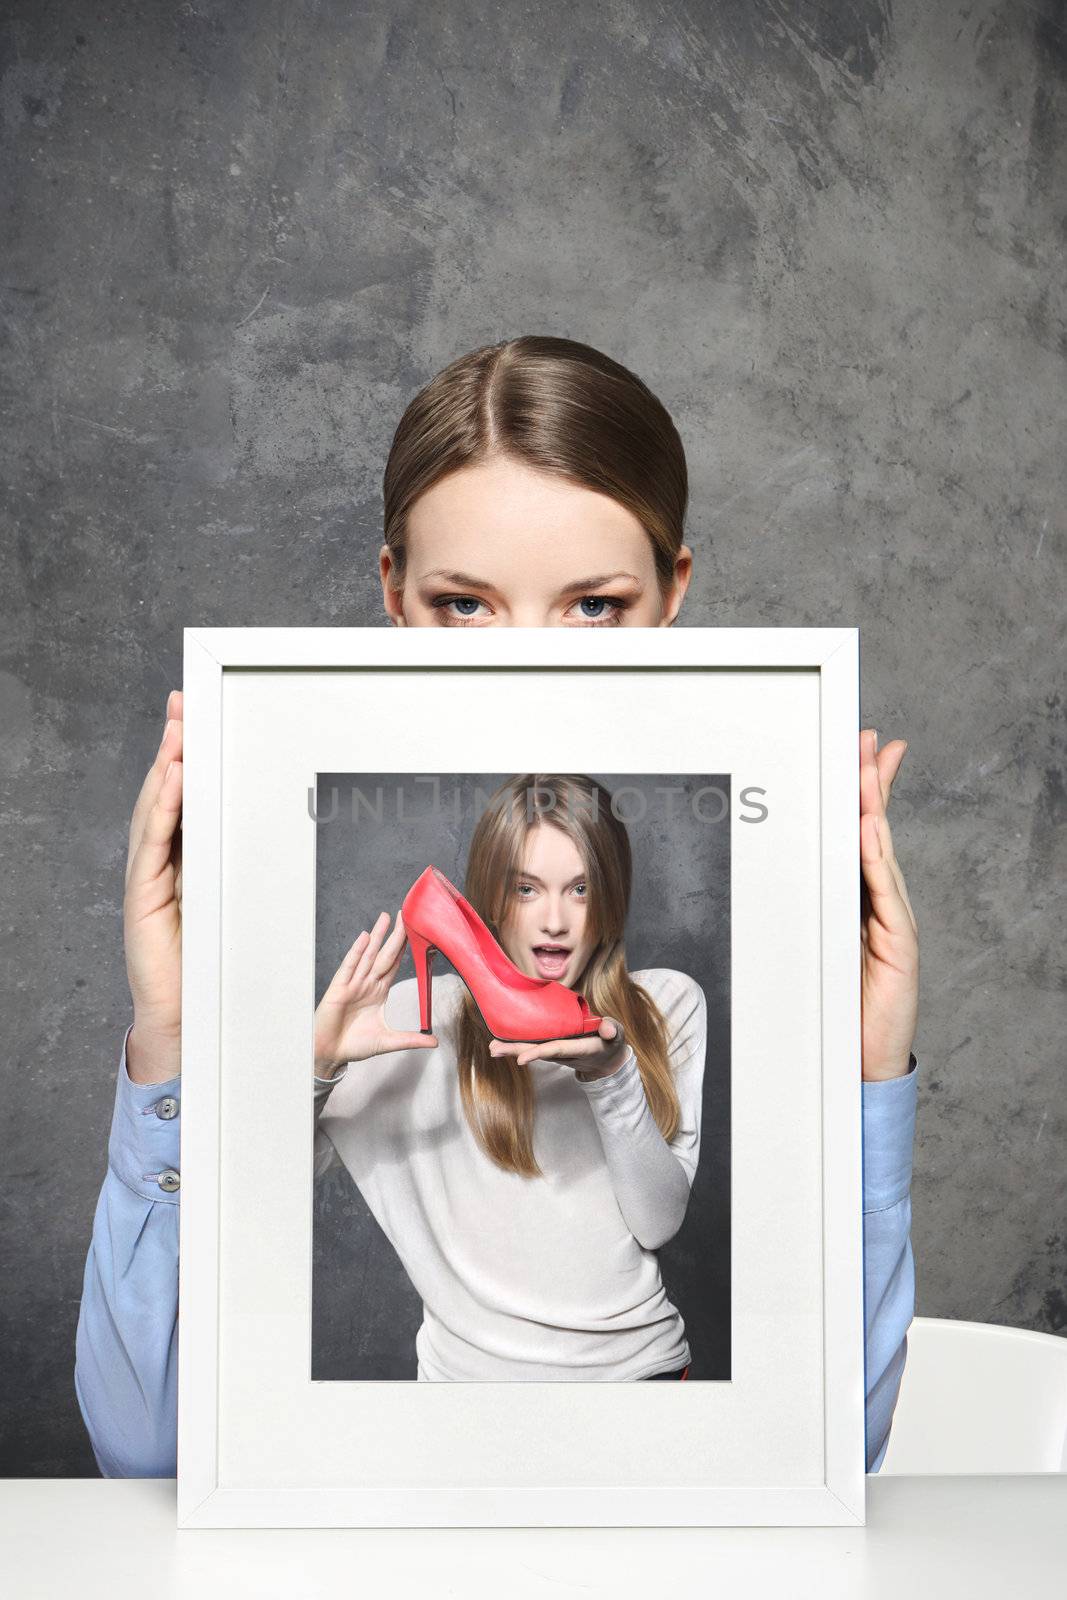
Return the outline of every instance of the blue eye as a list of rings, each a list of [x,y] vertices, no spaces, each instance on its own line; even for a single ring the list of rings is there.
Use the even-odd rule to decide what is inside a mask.
[[[458,626],[469,625],[482,619],[477,608],[486,606],[484,602],[471,595],[448,596],[435,597],[430,603],[433,609],[440,613],[444,624],[450,626]]]
[[[573,610],[575,606],[581,608],[577,619],[580,625],[595,626],[617,625],[631,602],[602,595],[588,595],[582,597],[568,609]],[[437,596],[430,602],[433,609],[439,610],[445,623],[462,624],[480,620],[479,608],[484,608],[488,615],[489,609],[484,601],[470,595]]]
[[[582,615],[589,624],[611,625],[617,623],[626,607],[626,603],[610,597],[601,595],[588,595],[581,598],[577,603],[581,607],[591,606],[599,609],[594,613],[583,610]]]

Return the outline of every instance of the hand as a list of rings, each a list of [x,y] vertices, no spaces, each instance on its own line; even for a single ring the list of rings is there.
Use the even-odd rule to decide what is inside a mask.
[[[879,1081],[906,1075],[917,1022],[919,959],[917,927],[900,866],[896,860],[886,812],[891,790],[907,747],[905,740],[893,740],[878,752],[876,730],[861,730],[860,780],[861,928],[862,1071],[864,1081]]]
[[[369,932],[363,929],[348,951],[315,1011],[315,1075],[331,1078],[337,1066],[388,1052],[414,1048],[437,1048],[436,1035],[392,1030],[384,1020],[385,999],[398,971],[407,938],[400,909],[392,932],[385,938],[389,923],[389,913],[382,911]]]
[[[573,1068],[581,1080],[588,1081],[610,1075],[620,1067],[627,1057],[629,1049],[622,1026],[615,1018],[603,1017],[597,1033],[575,1039],[558,1039],[543,1043],[490,1040],[489,1053],[494,1056],[516,1054],[517,1064],[539,1059],[552,1060]]]
[[[181,943],[182,859],[181,818],[183,774],[183,693],[173,689],[168,696],[164,736],[142,785],[131,819],[123,907],[125,956],[135,1021],[127,1046],[127,1067],[134,1082],[163,1082],[180,1071],[181,1013]]]

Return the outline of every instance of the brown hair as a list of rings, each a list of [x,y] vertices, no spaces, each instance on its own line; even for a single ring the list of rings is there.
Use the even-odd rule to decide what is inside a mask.
[[[407,516],[417,497],[451,472],[497,455],[512,456],[530,466],[611,496],[636,516],[651,538],[660,593],[667,593],[683,538],[688,496],[687,467],[683,445],[668,411],[642,380],[624,366],[590,346],[564,338],[526,335],[474,350],[447,365],[410,401],[396,429],[384,474],[384,540],[392,554],[391,583],[399,591],[405,581]]]
[[[593,942],[591,953],[574,985],[597,1013],[617,1018],[633,1047],[651,1111],[666,1140],[677,1132],[680,1110],[670,1064],[666,1023],[651,996],[632,979],[627,969],[623,936],[632,883],[632,855],[626,827],[612,811],[610,792],[594,779],[580,775],[522,774],[509,779],[494,792],[478,820],[471,839],[463,893],[498,938],[509,917],[514,876],[521,875],[526,837],[538,826],[555,826],[572,839],[583,861],[589,895],[588,932]],[[488,1045],[492,1036],[466,986],[450,1024],[456,1049],[461,1097],[467,1121],[483,1150],[502,1169],[526,1176],[544,1176],[532,1152],[535,1102],[532,1064],[519,1065],[514,1057],[489,1055]]]

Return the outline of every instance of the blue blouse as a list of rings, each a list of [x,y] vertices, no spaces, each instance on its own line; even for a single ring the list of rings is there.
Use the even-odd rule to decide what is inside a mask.
[[[97,1463],[104,1477],[175,1477],[177,1464],[177,1380],[180,1075],[159,1084],[134,1084],[126,1070],[126,1044],[132,1023],[123,1040],[108,1149],[108,1165],[96,1206],[86,1263],[76,1336],[74,1388]],[[906,1076],[862,1086],[866,1469],[875,1473],[883,1462],[906,1354],[907,1331],[914,1314],[914,1266],[910,1235],[910,1192],[917,1092],[917,1064],[913,1055]]]

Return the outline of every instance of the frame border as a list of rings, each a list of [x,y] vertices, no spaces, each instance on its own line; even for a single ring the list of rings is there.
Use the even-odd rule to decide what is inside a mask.
[[[862,1130],[859,947],[859,628],[696,628],[612,631],[555,630],[552,664],[545,666],[543,628],[478,629],[450,635],[446,657],[437,629],[294,627],[184,628],[183,637],[185,709],[183,831],[183,1104],[196,1112],[182,1123],[182,1168],[197,1179],[183,1189],[179,1252],[180,1298],[197,1305],[196,1317],[179,1322],[177,1527],[826,1526],[865,1524]],[[800,670],[819,672],[820,809],[820,930],[823,1177],[824,1485],[568,1488],[241,1489],[218,1483],[220,1218],[222,693],[224,672],[245,670],[628,670],[710,670]]]

